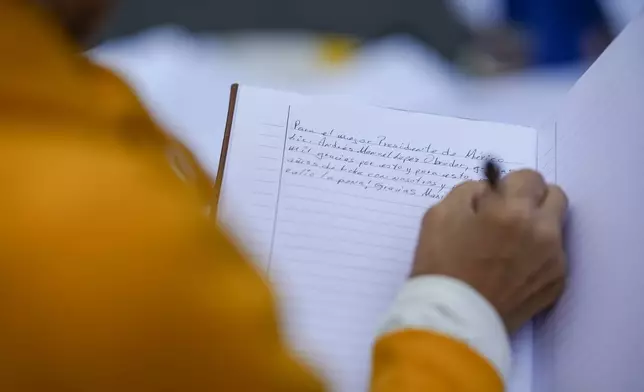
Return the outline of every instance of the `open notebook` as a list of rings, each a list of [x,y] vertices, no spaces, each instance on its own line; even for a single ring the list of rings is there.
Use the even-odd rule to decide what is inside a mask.
[[[218,180],[219,197],[218,218],[242,244],[277,288],[290,337],[301,356],[319,369],[339,392],[366,391],[368,383],[371,347],[382,317],[408,274],[422,215],[461,181],[481,178],[483,162],[493,156],[506,172],[523,168],[540,168],[549,179],[560,183],[568,191],[572,204],[570,242],[572,272],[571,287],[558,309],[536,325],[534,337],[530,327],[515,341],[515,372],[509,391],[644,391],[644,381],[627,370],[644,362],[644,308],[644,301],[637,298],[644,247],[644,215],[638,203],[644,184],[637,172],[644,140],[644,47],[638,37],[644,36],[644,19],[639,19],[621,37],[572,92],[570,103],[541,131],[526,128],[373,107],[251,87],[233,85],[230,110]]]

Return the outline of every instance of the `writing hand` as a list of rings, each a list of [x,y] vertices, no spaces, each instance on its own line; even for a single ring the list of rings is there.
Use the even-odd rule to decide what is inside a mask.
[[[533,171],[525,170],[512,173],[501,180],[496,189],[492,190],[487,182],[467,182],[458,186],[441,202],[428,211],[425,215],[411,275],[443,275],[458,279],[470,285],[485,297],[497,309],[509,332],[514,332],[535,315],[553,304],[563,291],[566,273],[565,256],[562,244],[562,228],[567,208],[567,198],[559,187],[547,185],[539,174]]]

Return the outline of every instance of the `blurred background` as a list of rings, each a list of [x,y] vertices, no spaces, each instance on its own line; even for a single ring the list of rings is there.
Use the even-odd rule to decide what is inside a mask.
[[[181,138],[192,148],[211,172],[216,170],[227,109],[229,86],[235,82],[315,94],[335,96],[390,107],[538,127],[552,116],[567,91],[626,24],[644,8],[644,0],[234,0],[125,0],[111,17],[90,55],[126,77],[162,125]]]

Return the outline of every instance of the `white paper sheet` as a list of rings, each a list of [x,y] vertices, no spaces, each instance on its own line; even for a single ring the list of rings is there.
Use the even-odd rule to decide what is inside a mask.
[[[644,179],[639,170],[644,164],[644,54],[644,15],[631,24],[578,83],[557,115],[550,129],[557,134],[556,143],[550,153],[550,168],[556,167],[555,178],[570,198],[570,214],[567,232],[567,246],[570,262],[570,280],[567,291],[556,309],[537,330],[536,392],[605,391],[627,392],[644,390],[644,378],[640,372],[644,360],[644,287],[641,280],[644,275],[644,211],[642,205]],[[549,165],[544,156],[543,166]]]

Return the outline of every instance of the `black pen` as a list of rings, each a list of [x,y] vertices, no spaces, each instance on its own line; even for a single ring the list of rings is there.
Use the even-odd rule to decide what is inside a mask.
[[[492,190],[496,190],[498,186],[500,179],[501,174],[499,166],[492,160],[488,160],[485,165],[484,173],[489,184]]]

